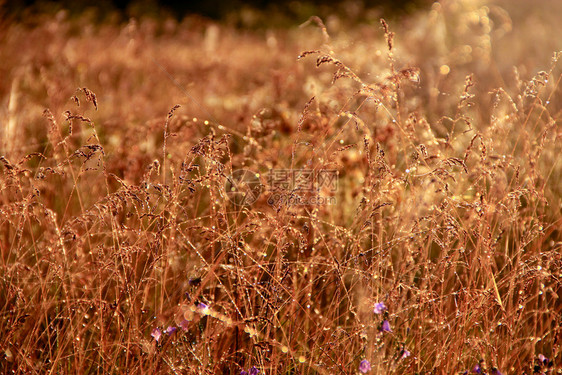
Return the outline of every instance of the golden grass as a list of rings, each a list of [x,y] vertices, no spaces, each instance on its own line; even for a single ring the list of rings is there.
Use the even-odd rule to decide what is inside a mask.
[[[87,17],[40,16],[31,24],[3,22],[0,55],[1,136],[0,141],[0,327],[1,371],[8,373],[239,373],[255,367],[262,374],[355,374],[366,359],[372,374],[461,373],[478,365],[482,373],[560,373],[562,326],[562,202],[560,44],[555,16],[558,3],[444,1],[401,20],[384,22],[374,10],[363,14],[368,23],[336,15],[289,29],[241,30],[192,17],[182,21],[145,19],[97,25]],[[254,172],[265,189],[252,205],[232,204],[232,176],[242,169]],[[303,172],[337,171],[337,188],[303,191]],[[270,175],[279,171],[302,179],[287,186],[268,186]],[[372,311],[382,301],[387,309]]]

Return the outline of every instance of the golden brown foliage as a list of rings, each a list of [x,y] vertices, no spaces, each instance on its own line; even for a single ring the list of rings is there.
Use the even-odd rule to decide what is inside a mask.
[[[517,6],[468,1],[443,1],[400,22],[386,22],[373,12],[371,24],[352,25],[350,20],[314,18],[299,28],[248,33],[194,18],[95,25],[87,19],[39,18],[34,25],[5,24],[0,59],[5,77],[0,83],[2,134],[0,141],[0,319],[2,371],[17,373],[237,373],[255,366],[267,374],[356,374],[361,360],[370,360],[372,374],[454,373],[472,369],[477,362],[489,373],[555,372],[561,364],[562,195],[560,62],[556,42],[545,39],[540,51]],[[337,172],[336,184],[307,190],[307,178],[328,171]],[[533,33],[546,33],[554,23],[535,23]],[[272,173],[292,183],[271,185]],[[375,315],[373,307],[383,301],[388,310]]]

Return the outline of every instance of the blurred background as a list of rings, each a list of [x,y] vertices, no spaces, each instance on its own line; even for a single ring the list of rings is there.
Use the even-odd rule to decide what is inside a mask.
[[[64,8],[72,14],[80,14],[86,11],[93,13],[101,19],[108,17],[122,17],[126,19],[130,17],[148,16],[159,17],[173,17],[179,20],[186,16],[196,14],[207,18],[235,23],[239,26],[260,26],[260,15],[267,14],[268,22],[273,22],[275,26],[282,26],[285,21],[305,18],[316,15],[321,17],[339,10],[343,13],[349,13],[350,9],[354,10],[356,16],[360,16],[363,9],[379,8],[387,14],[394,15],[401,15],[410,13],[422,7],[429,7],[433,2],[429,0],[364,0],[360,1],[338,0],[307,0],[303,1],[287,0],[270,1],[266,0],[230,0],[184,1],[162,0],[100,0],[94,3],[84,0],[41,1],[29,0],[0,0],[3,16],[19,19],[24,19],[36,13],[55,12]]]

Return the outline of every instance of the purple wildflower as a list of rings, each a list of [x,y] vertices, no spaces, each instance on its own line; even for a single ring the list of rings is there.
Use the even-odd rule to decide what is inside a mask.
[[[548,362],[548,358],[543,355],[544,354],[539,354],[538,357],[539,361],[543,364],[546,364]]]
[[[376,314],[380,314],[384,312],[387,308],[384,302],[377,302],[379,303],[375,303],[374,308],[374,313]]]
[[[408,350],[404,349],[402,349],[400,359],[404,359],[410,356],[411,354]]]
[[[199,303],[197,306],[201,313],[205,315],[209,315],[209,308],[206,304],[202,303]]]
[[[497,368],[493,367],[491,371],[491,375],[503,375]]]
[[[206,304],[202,303],[198,303],[197,306],[197,308],[203,310],[203,309],[207,309],[209,307]]]
[[[171,335],[176,332],[177,328],[177,327],[172,326],[168,326],[166,330],[164,331],[169,335]]]
[[[365,359],[361,361],[359,367],[359,371],[364,374],[370,371],[371,369],[371,365],[369,361]]]
[[[151,333],[151,336],[158,342],[161,337],[162,333],[161,329],[159,328],[154,328]]]
[[[259,373],[259,369],[254,366],[252,366],[249,370],[249,371],[242,370],[240,373],[240,375],[258,375]]]
[[[388,320],[384,320],[381,325],[380,330],[382,332],[392,332],[389,321]]]
[[[482,372],[482,368],[481,368],[480,364],[476,364],[472,370],[472,373],[475,373],[480,374]]]

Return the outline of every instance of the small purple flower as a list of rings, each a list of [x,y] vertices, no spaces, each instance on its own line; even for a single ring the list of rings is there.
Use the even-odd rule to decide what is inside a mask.
[[[491,371],[491,375],[503,375],[497,368],[493,367]]]
[[[177,327],[172,326],[168,326],[166,330],[164,331],[169,335],[171,335],[176,332],[177,328]]]
[[[242,370],[240,373],[240,375],[258,375],[260,371],[259,370],[259,369],[254,366],[252,366],[249,370],[249,371]]]
[[[548,362],[548,358],[543,355],[544,354],[539,354],[538,357],[539,361],[543,364],[546,364]]]
[[[161,329],[159,328],[154,328],[151,333],[151,336],[158,342],[161,337],[162,333]]]
[[[374,308],[374,313],[376,314],[380,314],[384,312],[387,308],[384,302],[377,302],[379,303],[375,303]]]
[[[392,332],[389,321],[388,320],[384,320],[381,325],[380,330],[382,332]]]
[[[400,359],[404,359],[410,356],[411,354],[408,350],[404,349],[401,352],[401,354]]]
[[[480,374],[482,371],[480,364],[476,364],[472,370],[472,373],[475,373]]]
[[[199,303],[197,306],[201,313],[205,315],[209,315],[210,309],[209,311],[209,307],[205,304],[203,303]]]
[[[359,371],[364,374],[370,371],[371,369],[371,365],[369,361],[365,359],[361,361],[359,365]]]

